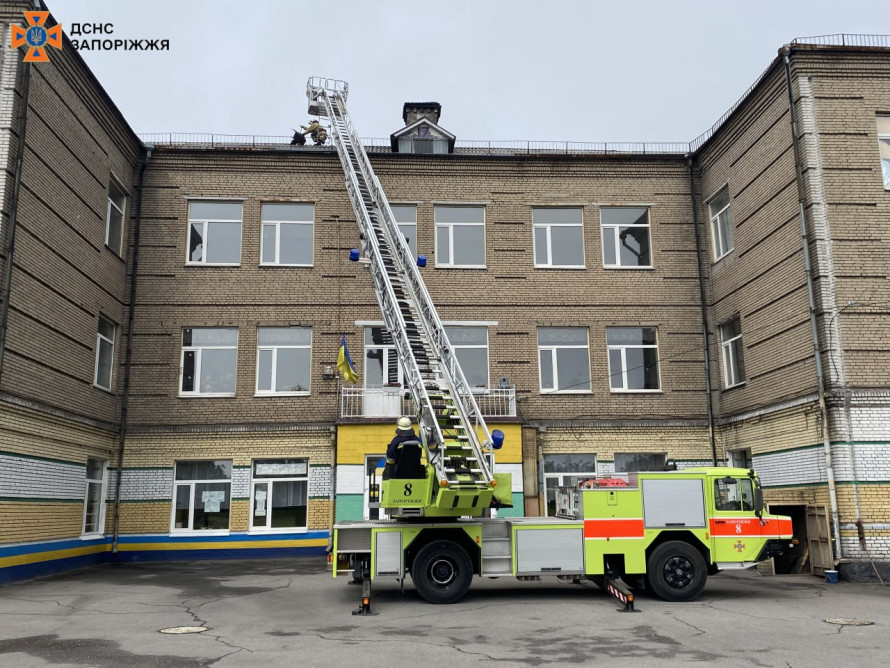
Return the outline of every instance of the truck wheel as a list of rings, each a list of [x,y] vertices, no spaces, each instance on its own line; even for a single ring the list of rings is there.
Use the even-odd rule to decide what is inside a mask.
[[[463,598],[468,590],[473,576],[471,560],[465,551],[454,542],[445,540],[436,540],[423,547],[416,556],[411,567],[411,576],[417,591],[426,601],[436,604],[452,604]]]
[[[672,602],[692,601],[700,595],[706,583],[707,573],[705,561],[700,552],[689,544],[681,541],[669,541],[658,546],[651,554],[647,562],[647,585],[661,599]]]

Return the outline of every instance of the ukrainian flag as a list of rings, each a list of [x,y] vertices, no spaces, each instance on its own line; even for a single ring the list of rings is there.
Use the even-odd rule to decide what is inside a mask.
[[[337,367],[344,379],[348,382],[355,384],[358,379],[358,375],[355,370],[346,345],[345,335],[341,335],[341,341],[339,349]]]

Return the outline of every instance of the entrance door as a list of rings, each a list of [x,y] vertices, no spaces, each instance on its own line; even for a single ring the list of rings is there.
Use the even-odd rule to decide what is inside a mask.
[[[834,568],[831,539],[829,513],[826,506],[808,505],[806,509],[807,539],[813,575],[824,576],[825,570],[830,570]]]
[[[385,462],[385,455],[367,455],[365,460],[364,502],[363,507],[363,519],[368,520],[384,519],[388,517],[386,511],[379,506],[382,475]]]

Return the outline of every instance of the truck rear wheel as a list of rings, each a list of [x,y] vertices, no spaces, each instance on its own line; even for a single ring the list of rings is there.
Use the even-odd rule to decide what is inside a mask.
[[[692,601],[701,594],[707,580],[707,570],[704,558],[697,549],[685,542],[679,541],[668,541],[658,546],[651,554],[647,562],[647,582],[651,590],[661,599],[672,602]]]
[[[417,591],[426,601],[436,604],[448,604],[457,602],[464,597],[470,586],[473,574],[470,556],[456,543],[446,540],[436,540],[423,547],[416,556],[411,567],[411,576]]]

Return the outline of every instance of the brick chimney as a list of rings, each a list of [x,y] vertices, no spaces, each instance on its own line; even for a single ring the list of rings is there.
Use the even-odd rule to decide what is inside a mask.
[[[403,119],[406,126],[412,124],[421,118],[425,118],[438,125],[438,121],[441,111],[441,104],[434,102],[406,102],[403,106]]]

